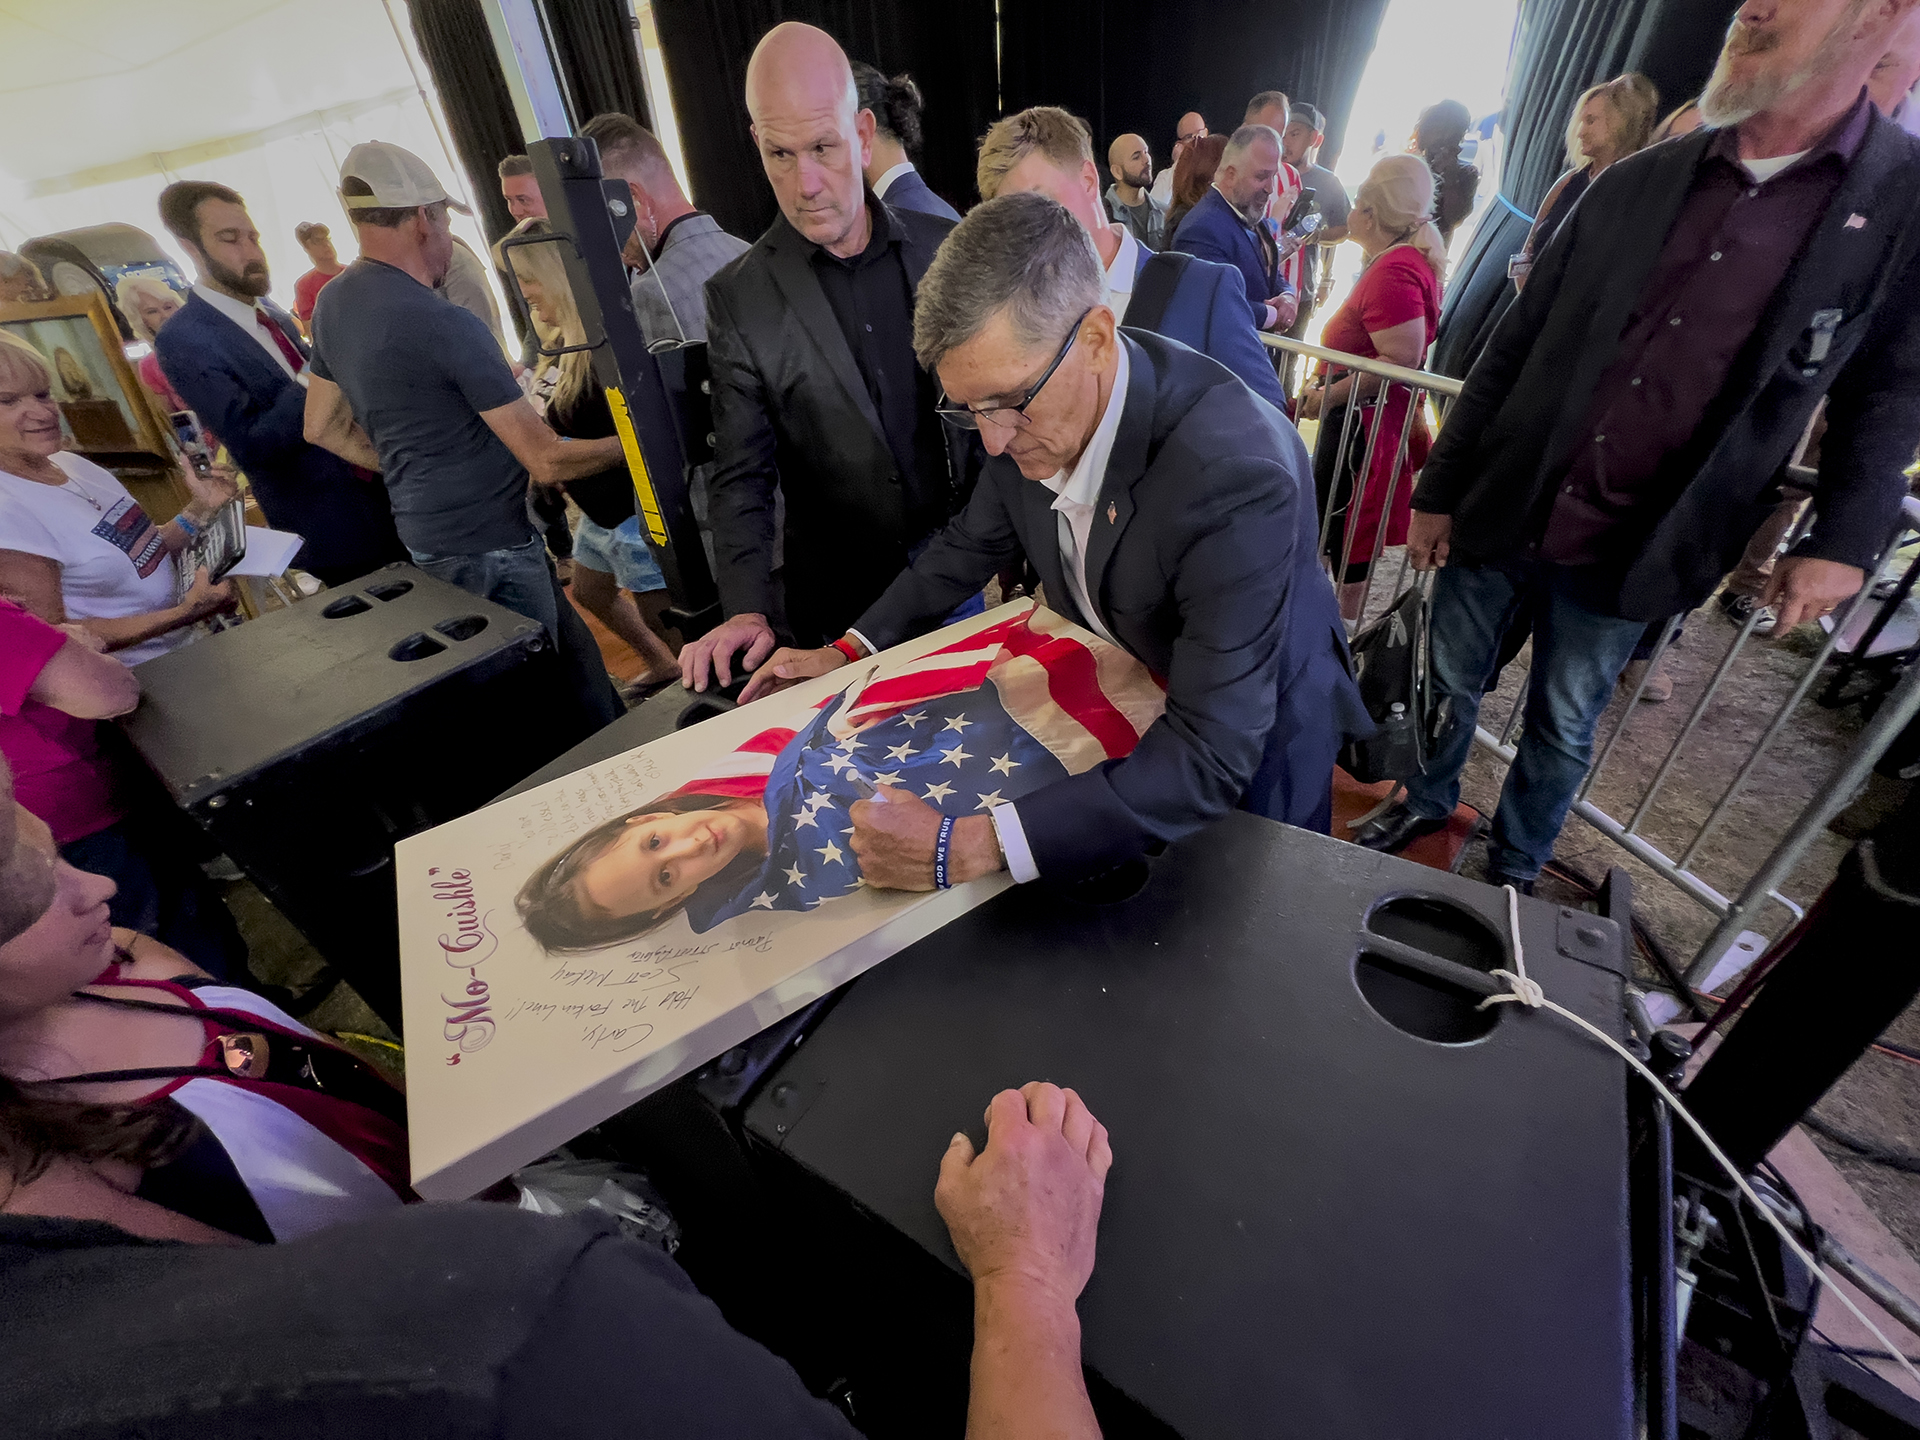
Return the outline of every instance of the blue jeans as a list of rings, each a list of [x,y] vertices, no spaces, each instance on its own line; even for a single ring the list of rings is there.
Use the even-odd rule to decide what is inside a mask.
[[[1436,577],[1431,624],[1431,668],[1436,700],[1450,705],[1450,716],[1424,774],[1408,783],[1408,808],[1416,815],[1434,820],[1450,814],[1459,801],[1460,776],[1471,751],[1483,687],[1496,662],[1502,636],[1515,610],[1529,605],[1533,618],[1533,658],[1518,754],[1506,777],[1489,840],[1489,870],[1502,879],[1533,880],[1547,861],[1591,758],[1594,732],[1618,679],[1648,624],[1600,615],[1571,599],[1563,567],[1532,563],[1473,567],[1455,564],[1442,568]]]
[[[596,729],[616,719],[624,711],[608,677],[597,644],[559,585],[541,538],[534,537],[519,545],[471,555],[439,556],[410,551],[414,562],[423,572],[541,623],[552,638],[584,712],[594,720]]]

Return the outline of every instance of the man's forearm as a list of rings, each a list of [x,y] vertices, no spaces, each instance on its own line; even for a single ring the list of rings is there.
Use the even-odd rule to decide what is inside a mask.
[[[991,1278],[975,1284],[975,1327],[967,1431],[968,1440],[1023,1440],[1045,1436],[1047,1440],[1097,1440],[1100,1433],[1086,1390],[1081,1361],[1081,1331],[1073,1302],[1027,1280]]]
[[[556,441],[553,449],[532,476],[538,484],[553,485],[594,475],[625,463],[621,440],[615,436],[590,440]]]

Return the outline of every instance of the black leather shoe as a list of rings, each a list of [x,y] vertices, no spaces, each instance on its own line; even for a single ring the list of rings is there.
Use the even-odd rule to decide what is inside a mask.
[[[1500,872],[1490,870],[1487,875],[1486,883],[1498,888],[1510,885],[1521,895],[1530,896],[1534,895],[1536,882],[1531,879],[1524,879]]]
[[[1352,841],[1363,848],[1383,853],[1396,853],[1417,838],[1443,830],[1447,823],[1446,817],[1431,820],[1414,814],[1402,803],[1370,821],[1353,834]]]

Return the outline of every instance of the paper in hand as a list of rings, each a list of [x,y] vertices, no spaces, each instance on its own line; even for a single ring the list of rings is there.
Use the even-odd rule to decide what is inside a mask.
[[[226,573],[237,576],[270,577],[282,575],[304,543],[304,537],[297,534],[252,526],[246,526],[246,554]]]

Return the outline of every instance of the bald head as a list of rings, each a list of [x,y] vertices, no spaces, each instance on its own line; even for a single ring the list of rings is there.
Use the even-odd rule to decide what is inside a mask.
[[[1116,184],[1131,190],[1143,189],[1151,184],[1154,174],[1149,147],[1142,136],[1130,133],[1119,136],[1111,143],[1108,153],[1109,171]]]
[[[788,21],[773,28],[761,39],[749,62],[745,88],[752,133],[784,217],[806,239],[846,258],[864,248],[870,229],[864,202],[863,170],[870,157],[875,122],[871,112],[861,110],[851,66],[838,44],[820,28]]]

